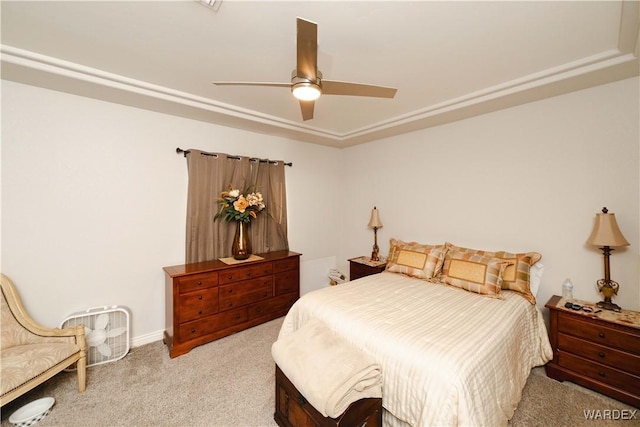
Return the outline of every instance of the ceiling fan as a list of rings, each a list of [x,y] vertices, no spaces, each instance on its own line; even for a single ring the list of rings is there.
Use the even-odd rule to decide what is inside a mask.
[[[245,82],[223,81],[212,82],[216,85],[236,85],[282,87],[289,87],[295,97],[299,100],[303,120],[309,120],[313,118],[315,102],[322,94],[329,95],[342,95],[393,98],[397,92],[395,88],[323,79],[322,73],[317,69],[317,24],[297,17],[297,59],[296,68],[292,71],[291,83],[263,82]]]

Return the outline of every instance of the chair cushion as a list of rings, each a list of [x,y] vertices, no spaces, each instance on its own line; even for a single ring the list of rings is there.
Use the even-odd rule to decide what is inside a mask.
[[[9,348],[2,348],[0,362],[1,394],[4,394],[34,378],[73,355],[79,351],[79,347],[75,344],[61,343],[45,343],[41,344],[31,344],[14,346]]]

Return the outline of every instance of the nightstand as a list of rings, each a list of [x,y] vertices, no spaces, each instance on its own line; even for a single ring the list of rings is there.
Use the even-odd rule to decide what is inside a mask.
[[[378,261],[372,261],[370,257],[365,257],[360,257],[349,259],[350,265],[350,280],[355,280],[359,278],[383,272],[386,266],[386,259],[382,258]]]
[[[607,310],[598,311],[594,303],[572,300],[575,303],[594,307],[594,313],[587,313],[581,310],[577,311],[563,307],[566,301],[558,296],[553,296],[546,305],[550,312],[550,330],[549,336],[553,351],[553,360],[546,365],[547,376],[560,381],[570,381],[609,396],[636,407],[640,407],[640,312],[623,309],[620,313]]]

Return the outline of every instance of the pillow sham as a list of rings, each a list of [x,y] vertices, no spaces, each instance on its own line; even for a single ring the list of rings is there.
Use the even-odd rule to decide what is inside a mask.
[[[390,249],[386,267],[386,271],[391,272],[404,274],[409,276],[427,280],[431,279],[439,273],[444,263],[445,252],[443,245],[427,245],[414,242],[406,242],[392,238],[390,240]]]
[[[494,257],[475,253],[467,253],[459,251],[454,251],[448,250],[446,256],[446,260],[443,269],[441,280],[446,284],[450,285],[483,295],[495,298],[500,298],[502,279],[505,268],[511,264],[509,261]]]
[[[448,242],[445,245],[449,251],[477,254],[501,259],[510,263],[505,269],[502,278],[501,288],[514,291],[520,294],[531,303],[535,304],[536,300],[531,288],[531,279],[530,268],[542,258],[541,254],[536,252],[518,253],[512,253],[504,251],[500,251],[494,252],[460,247]],[[445,269],[448,260],[445,257]]]

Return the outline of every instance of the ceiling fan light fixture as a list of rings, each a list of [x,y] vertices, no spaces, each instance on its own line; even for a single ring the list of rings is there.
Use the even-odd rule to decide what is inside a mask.
[[[320,86],[314,83],[310,82],[301,82],[295,83],[292,87],[292,92],[294,97],[302,101],[313,101],[319,98],[322,93]]]

